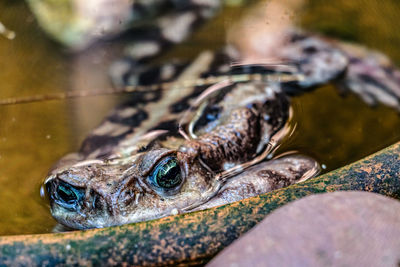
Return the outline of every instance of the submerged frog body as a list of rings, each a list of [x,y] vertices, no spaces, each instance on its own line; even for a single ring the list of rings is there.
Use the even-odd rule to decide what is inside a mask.
[[[290,97],[329,82],[335,82],[344,90],[352,91],[371,104],[380,102],[398,109],[400,94],[400,74],[383,55],[361,48],[330,41],[314,35],[292,30],[287,33],[278,50],[271,51],[266,49],[257,52],[265,56],[273,55],[280,60],[291,63],[282,65],[244,64],[233,66],[229,63],[246,61],[246,53],[230,46],[217,53],[203,52],[191,63],[170,63],[157,67],[139,66],[130,59],[125,59],[112,67],[113,82],[124,85],[138,85],[160,84],[147,92],[138,92],[132,95],[132,100],[117,108],[85,139],[79,152],[68,155],[59,161],[44,182],[50,198],[52,215],[62,224],[72,228],[84,228],[102,227],[142,221],[221,205],[271,191],[315,176],[319,170],[318,163],[309,157],[291,154],[271,159],[271,155],[291,130],[289,123],[291,115]],[[198,81],[195,87],[184,86],[186,81]],[[164,90],[163,83],[170,83],[168,90]]]
[[[103,146],[103,151],[96,150],[85,156],[86,151],[63,160],[60,167],[56,167],[45,183],[51,199],[52,214],[63,224],[75,228],[101,227],[157,218],[172,214],[224,204],[288,185],[315,175],[319,169],[315,161],[307,157],[289,156],[258,164],[279,141],[286,134],[290,108],[287,97],[275,87],[265,82],[243,82],[230,85],[202,96],[201,105],[206,107],[196,109],[188,126],[190,136],[180,136],[177,131],[163,129],[167,125],[154,127],[136,139],[132,131],[131,137],[122,141],[120,146]],[[167,121],[172,129],[175,122]],[[122,144],[127,141],[135,143],[129,144]],[[109,119],[117,117],[114,113]]]

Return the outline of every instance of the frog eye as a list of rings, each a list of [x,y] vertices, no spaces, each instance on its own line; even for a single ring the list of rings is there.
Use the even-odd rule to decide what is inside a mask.
[[[60,181],[57,186],[52,186],[48,185],[48,190],[50,195],[55,201],[55,202],[64,207],[68,209],[76,209],[79,202],[83,199],[84,195],[84,190],[82,189],[75,188],[75,187],[67,183]]]
[[[158,163],[154,170],[151,174],[149,178],[151,184],[155,185],[156,187],[161,188],[167,190],[175,189],[181,184],[183,180],[181,172],[181,169],[177,160],[175,157],[168,157]]]

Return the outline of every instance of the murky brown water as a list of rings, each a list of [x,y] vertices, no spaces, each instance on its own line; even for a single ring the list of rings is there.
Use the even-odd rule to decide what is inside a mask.
[[[119,100],[119,96],[98,97],[63,101],[55,101],[0,107],[0,235],[36,233],[49,232],[55,224],[45,203],[39,196],[39,187],[51,165],[66,153],[77,150],[85,135],[100,122],[109,109]],[[23,1],[0,1],[0,21],[17,34],[13,41],[0,36],[0,99],[46,93],[108,87],[107,66],[121,47],[111,44],[96,48],[74,57],[43,34]],[[314,157],[331,170],[352,162],[400,140],[400,116],[395,112],[385,107],[370,108],[354,96],[340,97],[330,85],[314,92],[294,99],[295,115],[294,120],[297,124],[297,130],[280,151],[297,150]],[[299,17],[302,25],[307,28],[326,33],[332,36],[361,43],[382,51],[400,65],[400,35],[397,30],[400,11],[400,2],[393,0],[370,0],[356,1],[336,0],[328,5],[322,0],[310,0],[305,4]],[[242,8],[231,8],[214,21],[206,25],[187,42],[166,54],[163,59],[179,55],[189,58],[205,48],[213,49],[225,44],[225,30],[246,11]],[[210,31],[214,35],[209,38]]]

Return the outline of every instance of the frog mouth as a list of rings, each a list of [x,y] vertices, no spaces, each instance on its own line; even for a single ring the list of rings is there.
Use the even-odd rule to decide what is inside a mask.
[[[194,211],[198,209],[206,203],[215,197],[218,193],[222,187],[223,185],[221,182],[217,181],[215,181],[211,187],[206,191],[203,193],[201,198],[199,199],[197,199],[196,203],[194,203],[188,206],[181,209],[182,212],[189,212]]]

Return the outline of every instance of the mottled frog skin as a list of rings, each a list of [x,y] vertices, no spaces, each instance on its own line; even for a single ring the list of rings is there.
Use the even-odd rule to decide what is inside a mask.
[[[222,0],[106,0],[86,1],[76,0],[26,0],[42,28],[53,38],[64,45],[74,50],[80,50],[88,47],[97,40],[106,40],[117,35],[125,30],[129,30],[129,37],[143,40],[142,44],[156,36],[160,40],[159,45],[163,46],[181,41],[191,32],[192,28],[213,16],[220,8]]]
[[[113,65],[111,72],[114,82],[120,85],[139,85],[160,84],[149,91],[133,93],[130,101],[118,107],[85,139],[79,152],[65,156],[54,166],[45,182],[50,201],[52,215],[62,224],[68,227],[81,229],[110,226],[147,220],[221,205],[271,191],[315,176],[319,171],[319,164],[309,157],[291,154],[276,157],[272,154],[291,130],[289,126],[291,114],[290,98],[330,82],[338,84],[342,91],[352,91],[371,105],[380,102],[395,108],[399,108],[400,88],[400,74],[384,55],[356,46],[348,45],[296,30],[290,30],[280,42],[279,50],[271,51],[265,48],[263,55],[272,54],[287,64],[231,64],[245,61],[245,52],[231,46],[216,52],[205,51],[190,63],[167,63],[157,67],[139,64],[148,53],[135,53]],[[185,81],[203,81],[192,87],[185,86]],[[173,84],[166,90],[161,84]],[[215,81],[213,85],[204,82]]]
[[[181,94],[181,87],[167,92],[167,99],[160,104],[154,103],[154,108],[143,107],[134,108],[125,106],[118,109],[85,140],[80,153],[68,156],[61,161],[45,183],[51,199],[52,213],[62,224],[75,228],[101,227],[139,221],[147,220],[206,207],[213,203],[220,205],[285,186],[312,176],[318,172],[318,164],[310,158],[298,156],[289,156],[256,165],[276,146],[287,131],[287,121],[290,115],[289,101],[276,84],[252,81],[231,84],[206,93],[199,98],[202,104],[191,113],[181,114],[188,109],[180,111],[176,102],[165,103],[177,97],[182,101],[187,101]],[[188,122],[183,122],[189,136],[179,133],[179,123],[187,117],[191,117]],[[199,88],[195,95],[204,91]],[[203,59],[212,55],[204,54]],[[138,127],[130,126],[138,123]],[[153,108],[157,111],[150,113]]]

